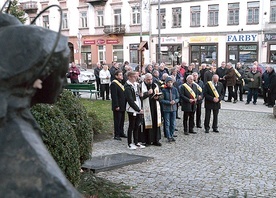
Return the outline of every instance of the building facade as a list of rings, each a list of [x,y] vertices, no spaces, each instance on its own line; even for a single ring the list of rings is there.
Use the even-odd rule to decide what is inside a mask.
[[[155,62],[164,62],[168,65],[179,64],[184,61],[188,63],[193,62],[199,64],[204,63],[220,65],[222,61],[231,61],[234,65],[238,62],[251,63],[256,60],[260,62],[276,62],[276,11],[276,0],[245,0],[241,1],[231,0],[109,0],[41,0],[36,2],[37,10],[33,9],[35,5],[34,1],[21,0],[20,2],[24,9],[28,13],[30,20],[41,10],[50,5],[55,4],[59,5],[63,10],[62,33],[69,37],[69,46],[71,50],[71,60],[81,64],[85,64],[91,67],[101,60],[111,65],[112,61],[122,62],[127,61],[137,63],[141,62],[138,49],[141,41],[147,41],[148,49],[144,51],[145,63]],[[57,29],[59,22],[59,12],[53,8],[45,12],[36,24],[53,29]]]
[[[223,1],[215,0],[202,0],[180,1],[160,0],[161,34],[161,47],[162,61],[170,63],[178,59],[180,53],[182,57],[182,61],[193,62],[200,64],[204,62],[210,64],[213,62],[218,65],[223,61],[231,62],[235,64],[238,62],[251,63],[255,61],[264,62],[275,62],[275,35],[272,33],[275,32],[276,0],[262,0],[258,1],[248,0],[241,1],[227,0]],[[151,18],[153,24],[151,34],[151,38],[154,42],[152,49],[153,54],[157,55],[158,46],[157,39],[160,34],[158,34],[158,0],[152,1]]]

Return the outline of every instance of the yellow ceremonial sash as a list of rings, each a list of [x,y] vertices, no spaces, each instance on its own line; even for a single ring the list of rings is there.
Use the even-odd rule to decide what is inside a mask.
[[[211,82],[213,81],[209,81],[206,83],[208,83],[213,93],[216,98],[219,98],[219,95],[213,83]]]
[[[198,91],[201,93],[202,93],[202,89],[197,83],[193,82],[197,87]]]
[[[196,98],[196,94],[195,93],[190,86],[186,83],[183,84],[183,85],[188,91],[192,96],[194,100]]]
[[[113,82],[114,82],[119,86],[120,86],[123,91],[124,91],[124,86],[117,80],[113,80]]]
[[[234,68],[234,70],[236,74],[239,78],[241,78],[241,74]],[[241,79],[244,87],[245,83],[244,79]]]
[[[234,70],[236,74],[239,78],[241,78],[241,74],[234,68]]]

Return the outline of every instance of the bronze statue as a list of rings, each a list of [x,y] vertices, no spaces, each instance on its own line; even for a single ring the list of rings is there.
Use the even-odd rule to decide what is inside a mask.
[[[66,37],[62,36],[58,37],[58,33],[44,28],[31,25],[27,26],[22,24],[14,17],[8,14],[4,14],[0,13],[0,197],[56,197],[61,198],[78,197],[82,197],[65,177],[52,157],[47,150],[40,137],[40,130],[30,112],[30,107],[35,104],[40,103],[54,103],[61,90],[66,80],[66,73],[68,68],[69,58],[69,50]],[[54,48],[56,40],[58,41],[56,47]]]

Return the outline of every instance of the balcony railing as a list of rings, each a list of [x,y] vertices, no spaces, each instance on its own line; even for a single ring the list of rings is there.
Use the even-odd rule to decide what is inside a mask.
[[[125,32],[125,25],[106,25],[105,27],[104,25],[104,30],[103,30],[105,34],[124,34]]]
[[[104,6],[108,0],[85,0],[86,3],[89,3],[93,6],[97,5],[101,5]]]
[[[22,2],[21,4],[22,8],[25,12],[29,14],[30,13],[36,13],[38,8],[37,6],[37,2],[30,1],[28,2]]]

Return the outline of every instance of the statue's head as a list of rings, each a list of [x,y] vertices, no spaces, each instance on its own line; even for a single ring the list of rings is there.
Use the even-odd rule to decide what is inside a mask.
[[[32,104],[41,103],[54,103],[63,85],[66,81],[66,73],[68,69],[69,59],[69,51],[67,38],[58,34],[59,33],[44,28],[31,25],[23,25],[14,17],[8,14],[0,14],[0,52],[1,56],[0,61],[0,91],[4,90],[13,94],[13,92],[22,92],[21,94],[26,93],[26,97],[32,97]],[[36,84],[42,81],[42,86]]]

